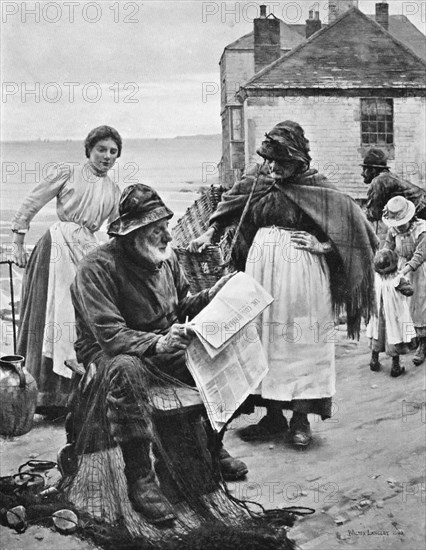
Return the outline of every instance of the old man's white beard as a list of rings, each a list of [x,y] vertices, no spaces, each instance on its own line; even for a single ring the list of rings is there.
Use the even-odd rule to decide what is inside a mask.
[[[165,251],[160,251],[157,247],[145,242],[143,255],[146,260],[150,263],[157,265],[165,261],[171,257],[172,251],[170,244],[167,244],[167,247]]]

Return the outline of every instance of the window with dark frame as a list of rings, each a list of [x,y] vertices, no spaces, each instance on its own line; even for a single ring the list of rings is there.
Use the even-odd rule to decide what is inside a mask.
[[[391,149],[394,145],[394,137],[393,120],[394,116],[393,107],[393,100],[386,98],[361,98],[361,145],[369,147],[372,146],[380,146]]]
[[[240,107],[234,107],[230,109],[231,125],[231,141],[243,141],[244,137],[243,136],[243,109]]]

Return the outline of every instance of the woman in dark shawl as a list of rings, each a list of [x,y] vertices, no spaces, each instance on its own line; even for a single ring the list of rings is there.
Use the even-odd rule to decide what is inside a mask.
[[[359,336],[361,316],[367,317],[374,302],[373,256],[378,242],[359,206],[347,195],[340,192],[315,170],[310,169],[309,143],[302,128],[296,122],[286,121],[276,125],[266,136],[257,153],[266,160],[262,166],[257,165],[226,193],[211,218],[209,230],[190,245],[190,250],[202,250],[226,227],[239,225],[244,208],[249,200],[249,206],[239,228],[233,256],[235,266],[253,276],[274,298],[274,302],[263,314],[258,323],[259,333],[268,357],[269,371],[250,403],[266,407],[267,414],[257,423],[241,430],[239,435],[245,440],[266,439],[289,430],[294,445],[305,446],[312,440],[307,414],[317,414],[324,420],[332,415],[332,397],[335,391],[334,346],[334,314],[346,305],[349,337]],[[289,427],[282,409],[291,409],[293,413]]]

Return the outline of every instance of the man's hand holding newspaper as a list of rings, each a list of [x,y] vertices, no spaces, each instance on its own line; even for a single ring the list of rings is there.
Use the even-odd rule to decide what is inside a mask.
[[[240,272],[229,279],[212,300],[191,322],[191,327],[196,335],[187,349],[186,357],[188,367],[195,380],[204,402],[212,425],[219,432],[249,394],[253,393],[268,371],[266,356],[258,335],[255,321],[262,311],[272,303],[273,299],[253,278],[244,273]]]

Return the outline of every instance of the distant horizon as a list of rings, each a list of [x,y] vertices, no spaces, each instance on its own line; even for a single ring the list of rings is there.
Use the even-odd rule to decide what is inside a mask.
[[[126,141],[159,140],[187,139],[200,138],[202,139],[207,138],[209,139],[223,136],[219,133],[213,133],[211,134],[200,134],[178,135],[171,137],[134,137],[124,138]],[[26,143],[37,142],[35,143],[44,142],[80,142],[82,138],[56,138],[42,137],[44,138],[30,139],[25,139],[13,140],[7,139],[5,140],[0,138],[0,143]]]

